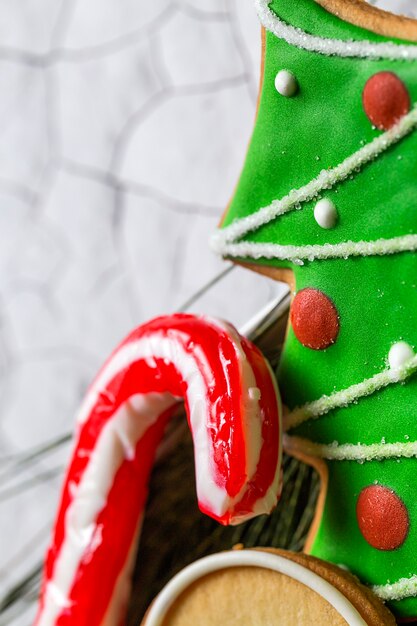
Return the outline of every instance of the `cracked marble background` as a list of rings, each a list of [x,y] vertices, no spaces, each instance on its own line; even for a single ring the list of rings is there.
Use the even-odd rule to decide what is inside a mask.
[[[177,310],[203,286],[227,267],[210,252],[207,241],[230,197],[243,160],[255,113],[260,52],[260,30],[251,0],[36,0],[37,2],[2,0],[0,7],[0,237],[0,597],[10,591],[19,580],[35,571],[45,551],[69,448],[68,443],[28,462],[28,453],[67,434],[73,427],[73,417],[87,386],[105,357],[132,327],[153,316]],[[193,310],[216,313],[240,325],[269,300],[278,288],[243,270],[234,284],[229,277],[193,305]],[[33,593],[18,610],[8,614],[0,624],[29,626],[34,612]],[[378,6],[417,13],[415,1],[380,0]]]

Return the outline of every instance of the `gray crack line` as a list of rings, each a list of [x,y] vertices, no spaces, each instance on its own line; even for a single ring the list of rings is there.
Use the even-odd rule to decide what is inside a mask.
[[[204,205],[197,205],[193,203],[184,202],[171,197],[160,190],[152,186],[136,182],[130,179],[118,176],[109,171],[103,170],[99,168],[80,163],[68,158],[60,158],[60,165],[61,170],[73,176],[88,179],[92,181],[106,186],[114,190],[144,198],[148,198],[153,200],[158,203],[161,207],[179,214],[188,215],[193,215],[205,217],[212,217],[220,214],[220,207]]]

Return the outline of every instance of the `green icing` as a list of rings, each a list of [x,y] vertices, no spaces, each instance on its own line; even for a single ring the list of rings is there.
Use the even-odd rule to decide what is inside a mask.
[[[223,225],[250,214],[315,178],[322,169],[333,167],[381,133],[371,126],[362,108],[362,90],[368,78],[380,71],[394,71],[406,85],[413,103],[417,103],[417,62],[411,62],[330,57],[299,49],[267,33],[264,78],[257,120],[241,177]],[[284,401],[291,408],[362,381],[385,369],[388,352],[393,343],[403,339],[417,350],[417,254],[402,253],[384,257],[318,260],[299,266],[283,261],[259,259],[259,264],[293,268],[297,290],[311,286],[320,289],[333,300],[340,316],[340,332],[336,343],[325,351],[314,351],[301,345],[290,327],[279,371],[279,382]],[[346,566],[368,584],[385,584],[417,573],[415,554],[417,547],[417,501],[414,495],[414,478],[417,468],[417,460],[394,460],[379,462],[329,462],[329,487],[323,516],[312,549],[314,555]],[[417,132],[414,132],[349,179],[323,194],[335,202],[340,219],[333,231],[320,228],[313,218],[313,202],[304,204],[301,209],[280,217],[244,238],[248,241],[299,245],[333,243],[388,238],[417,232]],[[394,384],[346,408],[334,410],[325,416],[305,423],[291,433],[322,443],[354,443],[401,442],[417,440],[417,379],[417,375],[404,384]],[[410,529],[405,543],[395,551],[379,551],[368,545],[359,530],[354,510],[360,490],[376,481],[394,490],[407,506],[410,518]],[[270,5],[282,19],[311,33],[333,38],[382,41],[386,39],[340,21],[310,0],[275,0]],[[275,75],[281,69],[289,69],[297,78],[300,88],[296,97],[286,99],[277,93],[274,86]],[[400,616],[417,616],[417,597],[390,604]]]

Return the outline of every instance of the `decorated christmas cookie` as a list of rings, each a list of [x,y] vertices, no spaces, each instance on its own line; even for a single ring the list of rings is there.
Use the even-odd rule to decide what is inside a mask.
[[[269,624],[276,626],[323,624],[335,626],[395,626],[395,619],[378,599],[352,575],[313,557],[276,550],[237,550],[207,557],[186,568],[170,582],[152,604],[142,626],[215,626],[222,624],[229,626],[241,625],[262,626]]]
[[[231,325],[212,319],[179,314],[153,320],[132,332],[113,353],[93,383],[78,416],[77,438],[62,494],[53,537],[47,558],[36,626],[120,626],[124,619],[130,592],[130,579],[146,500],[148,478],[157,447],[169,418],[178,408],[180,400],[184,399],[194,442],[197,491],[200,509],[224,524],[235,524],[271,510],[277,501],[280,490],[281,470],[280,405],[274,378],[267,363],[257,348],[240,336]]]
[[[293,299],[287,338],[277,378],[287,409],[285,420],[285,447],[293,454],[316,465],[323,479],[319,506],[306,548],[311,554],[346,568],[372,589],[401,618],[417,617],[417,503],[414,484],[417,467],[417,322],[417,44],[417,21],[387,14],[358,0],[255,0],[265,32],[263,75],[257,120],[240,182],[213,244],[217,252],[291,284]]]

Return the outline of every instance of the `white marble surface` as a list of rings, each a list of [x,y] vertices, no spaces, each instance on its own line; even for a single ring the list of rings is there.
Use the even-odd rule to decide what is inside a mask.
[[[209,251],[207,241],[230,197],[241,166],[254,117],[260,52],[260,31],[251,0],[38,0],[33,2],[2,0],[0,7],[0,279],[0,596],[6,592],[39,561],[44,552],[69,446],[26,467],[18,464],[21,454],[71,430],[73,415],[90,380],[109,351],[133,326],[157,314],[173,311],[226,266]],[[224,316],[239,324],[269,300],[273,288],[252,274],[243,272],[233,284],[233,276],[195,305],[195,309]],[[9,615],[0,624],[29,626],[34,607],[30,602],[16,618]],[[401,11],[415,11],[416,0],[401,3]],[[400,7],[398,1],[382,0],[377,3],[386,8]]]

